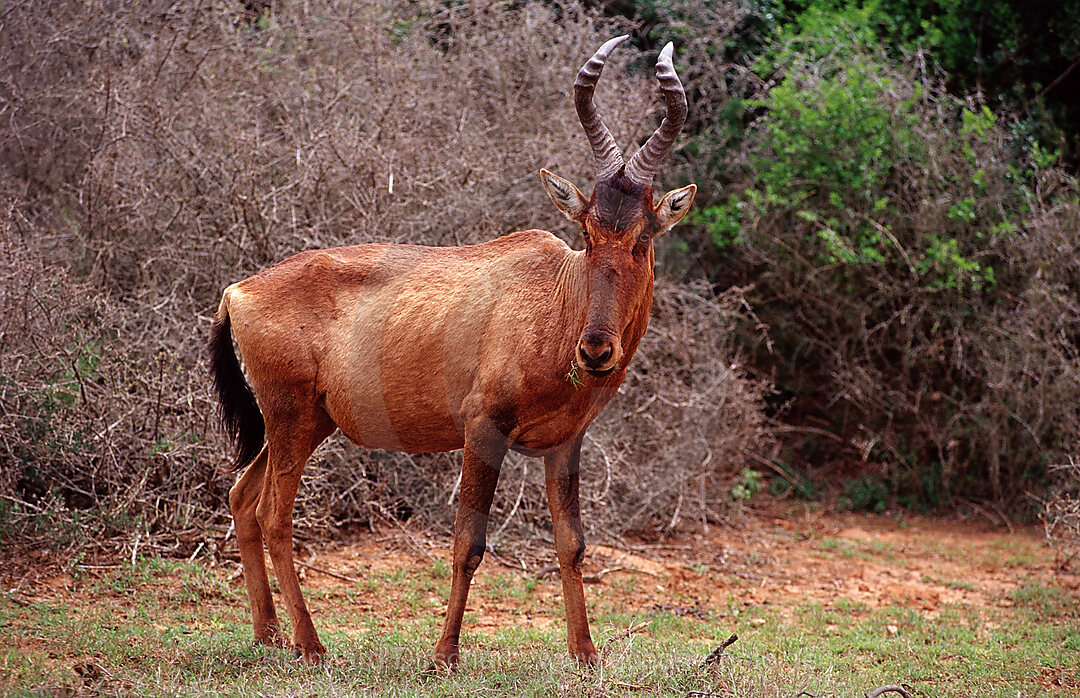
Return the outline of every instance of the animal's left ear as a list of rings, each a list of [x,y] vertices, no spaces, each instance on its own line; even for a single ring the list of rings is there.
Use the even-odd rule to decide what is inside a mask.
[[[662,199],[655,209],[658,225],[657,237],[666,232],[683,218],[689,210],[696,192],[696,184],[690,184],[688,186],[670,191]]]

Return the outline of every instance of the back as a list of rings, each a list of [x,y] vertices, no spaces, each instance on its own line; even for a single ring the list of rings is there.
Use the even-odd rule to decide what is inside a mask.
[[[553,320],[550,311],[558,267],[571,252],[561,240],[544,231],[524,231],[473,246],[450,248],[375,244],[300,253],[227,289],[225,296],[235,337],[258,395],[264,395],[263,382],[309,382],[316,399],[345,434],[362,446],[414,452],[451,450],[463,446],[462,405],[474,390],[482,403],[477,367],[495,363],[503,374],[488,381],[513,376],[520,354],[501,356],[517,334],[534,335],[523,326]]]

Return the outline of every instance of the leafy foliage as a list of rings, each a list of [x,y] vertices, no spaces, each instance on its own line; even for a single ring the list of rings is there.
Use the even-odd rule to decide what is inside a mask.
[[[867,511],[877,513],[883,513],[887,508],[889,501],[889,489],[886,483],[878,477],[865,476],[845,482],[839,501],[841,507],[853,511]]]
[[[805,26],[817,18],[860,12],[864,30],[889,46],[893,57],[917,51],[924,52],[947,72],[952,90],[959,93],[977,91],[1027,118],[1029,129],[1075,164],[1080,156],[1080,110],[1074,96],[1080,88],[1080,32],[1080,4],[1073,2],[1045,3],[1020,3],[1004,0],[776,0],[773,6],[777,17]]]
[[[1023,487],[1045,484],[1047,458],[1059,457],[1075,444],[1079,417],[1055,398],[1058,387],[1036,380],[1029,367],[1038,365],[1074,390],[1080,388],[1075,304],[1077,240],[1060,238],[1076,215],[1077,183],[1053,167],[1059,156],[1043,148],[1021,123],[976,101],[957,98],[919,56],[896,58],[878,45],[875,5],[816,3],[778,30],[777,41],[755,64],[765,86],[744,102],[748,126],[740,146],[717,171],[703,165],[696,178],[724,177],[724,190],[705,193],[693,220],[718,249],[706,266],[713,279],[741,278],[756,289],[749,298],[755,326],[768,325],[768,343],[751,338],[754,361],[797,397],[784,419],[824,424],[889,476],[882,480],[900,503],[920,509],[958,503],[958,494],[1019,501]],[[849,505],[875,508],[888,497],[865,482],[842,496]],[[802,455],[819,464],[837,456],[836,448],[816,449]],[[1063,301],[1053,318],[1035,318],[1051,297]]]

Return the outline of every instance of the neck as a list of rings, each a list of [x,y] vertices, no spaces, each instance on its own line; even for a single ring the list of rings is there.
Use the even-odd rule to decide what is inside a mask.
[[[564,328],[559,341],[559,356],[564,358],[567,366],[575,362],[576,348],[587,319],[588,307],[588,281],[585,251],[569,251],[561,261],[556,273],[553,301],[553,309],[557,316],[560,327]],[[629,362],[646,330],[651,310],[654,278],[652,272],[654,255],[650,249],[648,262],[650,271],[647,290],[642,297],[621,337],[625,357],[621,363],[625,367]]]
[[[580,332],[580,325],[583,324],[587,307],[587,283],[585,251],[569,251],[562,260],[556,274],[556,280],[554,292],[556,306],[563,316],[561,319],[570,321],[567,327],[574,327],[576,331]]]
[[[553,302],[553,310],[557,317],[558,327],[562,328],[561,335],[558,339],[558,362],[561,370],[569,370],[575,363],[576,347],[585,324],[588,307],[588,293],[586,260],[584,251],[568,251],[561,261],[556,274]]]

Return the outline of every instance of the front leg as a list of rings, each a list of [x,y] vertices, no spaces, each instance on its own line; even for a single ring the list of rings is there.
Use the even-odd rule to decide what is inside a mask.
[[[436,666],[452,669],[459,663],[459,635],[468,593],[475,572],[482,560],[486,549],[486,531],[489,513],[502,462],[507,449],[504,438],[495,437],[488,439],[467,440],[463,455],[460,497],[454,528],[452,586],[442,635],[435,648],[434,659]]]
[[[567,626],[567,638],[569,651],[572,657],[585,664],[596,664],[600,658],[591,638],[584,599],[581,568],[585,551],[579,499],[579,470],[580,452],[584,431],[566,447],[545,458],[545,478],[549,506],[552,517],[554,537],[562,584]]]

